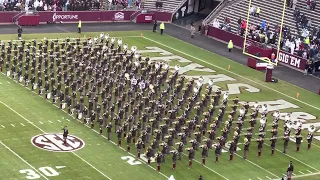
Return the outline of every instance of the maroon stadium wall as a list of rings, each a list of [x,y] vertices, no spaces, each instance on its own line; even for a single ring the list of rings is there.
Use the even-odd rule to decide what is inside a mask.
[[[216,28],[210,26],[208,30],[208,36],[210,36],[214,38],[225,42],[230,42],[228,41],[232,40],[234,45],[235,46],[242,48],[244,42],[244,38],[236,34],[232,33]],[[293,55],[287,52],[281,51],[279,53],[279,63],[285,66],[289,67],[298,71],[304,71],[305,69],[306,62],[307,60],[295,55]],[[255,54],[259,52],[261,57],[268,57],[270,58],[271,53],[274,52],[276,53],[278,51],[275,49],[266,49],[259,47],[260,45],[257,43],[250,43],[250,45],[248,48],[249,53],[251,54]]]
[[[120,21],[130,21],[130,16],[136,11],[71,11],[65,12],[60,11],[56,12],[39,12],[38,14],[40,17],[40,23],[53,22],[57,22],[74,23],[79,21],[80,20],[84,22],[97,22]],[[153,11],[149,13],[151,13],[154,15],[154,19],[161,21],[171,22],[172,13],[160,12]],[[13,23],[12,21],[13,17],[19,13],[20,12],[0,12],[0,23]]]

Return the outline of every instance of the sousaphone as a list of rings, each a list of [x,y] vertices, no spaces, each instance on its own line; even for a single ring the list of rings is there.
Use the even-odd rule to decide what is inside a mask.
[[[312,125],[308,127],[308,131],[311,133],[313,133],[316,129],[314,125]]]
[[[118,39],[118,45],[121,46],[122,44],[122,39]]]

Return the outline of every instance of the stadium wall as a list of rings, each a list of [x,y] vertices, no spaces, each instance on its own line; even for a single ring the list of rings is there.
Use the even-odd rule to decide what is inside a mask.
[[[227,43],[230,40],[232,40],[234,45],[241,49],[243,48],[244,38],[236,34],[232,33],[210,26],[208,30],[208,34],[207,35],[216,39],[223,41]],[[280,64],[296,70],[302,72],[304,72],[306,65],[307,60],[295,55],[290,54],[290,53],[280,50],[279,58],[279,62]],[[256,42],[252,43],[251,41],[249,44],[247,43],[249,53],[252,54],[260,53],[260,57],[269,57],[269,59],[272,52],[273,52],[277,53],[277,49],[272,48],[260,48],[261,44]]]
[[[60,11],[56,12],[38,12],[39,19],[39,23],[55,22],[72,23],[76,23],[80,20],[83,22],[102,22],[127,21],[131,21],[130,16],[136,11],[71,11],[65,12]],[[18,12],[0,12],[0,23],[5,24],[12,24],[13,22],[13,17],[18,14],[20,13]],[[152,13],[155,19],[159,21],[171,22],[172,15],[171,13],[163,12],[152,11],[149,13]]]

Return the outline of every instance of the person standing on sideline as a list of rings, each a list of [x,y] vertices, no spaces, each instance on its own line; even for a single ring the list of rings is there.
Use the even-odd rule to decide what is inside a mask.
[[[165,27],[164,23],[162,22],[160,25],[160,30],[161,36],[163,34]]]
[[[18,39],[21,40],[22,38],[22,36],[23,30],[21,26],[20,25],[17,31],[18,35]]]
[[[81,32],[82,23],[81,20],[79,20],[78,25],[78,33],[82,33]]]
[[[157,25],[157,20],[154,20],[153,27],[153,32],[156,32],[156,30],[158,23]]]
[[[191,30],[190,28],[191,34],[191,38],[193,39],[195,35],[196,30],[194,26],[191,26]]]
[[[233,43],[231,39],[228,44],[228,48],[229,52],[231,52],[233,48]]]

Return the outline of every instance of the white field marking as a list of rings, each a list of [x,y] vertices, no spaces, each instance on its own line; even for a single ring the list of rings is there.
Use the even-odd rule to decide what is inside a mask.
[[[266,178],[272,180],[270,177],[266,176]]]
[[[283,154],[303,164],[314,170],[317,170],[315,171],[320,172],[320,170],[317,169],[313,167],[308,164],[303,162],[300,160],[299,160],[296,158],[287,154]],[[277,151],[282,153],[283,152],[277,149],[274,149]],[[264,144],[270,147],[270,145],[265,143]]]
[[[288,176],[287,175],[283,173],[282,175],[284,176]]]
[[[73,119],[74,119],[78,122],[82,124],[83,123],[71,115],[66,112],[67,111],[62,110],[62,112],[66,113],[69,116]],[[33,91],[30,91],[33,93],[44,99],[51,104],[53,103],[49,100],[40,95]],[[147,164],[147,163],[140,159],[137,159],[141,162],[145,164],[149,167],[154,170],[156,170],[155,168],[150,165]],[[160,174],[166,178],[168,178],[166,179],[170,178],[161,172],[158,173]],[[61,110],[60,107],[55,104],[53,104],[55,107]],[[110,142],[116,146],[117,146],[117,144],[110,140],[109,142]],[[26,87],[22,84],[19,84],[22,86],[26,88],[27,89],[31,90],[30,88]],[[129,152],[127,153],[134,157],[136,156]],[[99,134],[101,133],[93,129],[93,131],[97,133],[98,134]],[[106,136],[102,135],[101,135],[103,138],[108,139]],[[126,152],[127,152],[126,150],[121,147],[119,148]],[[92,128],[88,125],[84,125],[86,126],[91,129]],[[33,123],[31,122],[29,121],[29,123]],[[5,75],[4,73],[1,74]],[[2,103],[1,100],[0,103]],[[59,120],[58,120],[58,121],[62,122]],[[74,153],[73,151],[72,153]]]
[[[5,128],[5,126],[3,125],[0,126],[3,128]]]
[[[271,172],[266,169],[251,161],[247,159],[246,160],[246,161],[255,166],[261,169],[274,176],[277,178],[281,178],[280,177]],[[241,157],[243,156],[238,155],[240,154],[234,153],[236,156]],[[202,136],[206,138],[208,137]]]
[[[59,169],[67,167],[65,166],[55,166],[55,168]]]
[[[320,172],[317,172],[315,173],[306,174],[302,175],[292,176],[292,179],[298,178],[311,176],[320,175]],[[275,180],[280,180],[278,179],[272,179]]]
[[[193,160],[199,164],[203,165],[203,167],[204,167],[209,170],[213,172],[218,175],[224,179],[228,180],[229,179],[225,177],[219,173],[205,165],[204,165],[198,161],[195,159]],[[183,153],[183,155],[188,156],[187,154]]]
[[[2,84],[1,81],[0,84]]]
[[[302,174],[306,174],[304,173],[300,171],[298,171]]]
[[[117,146],[121,149],[129,154],[133,157],[134,157],[136,156],[131,153],[132,152],[127,152],[127,150],[121,147],[120,147],[114,142],[110,140],[108,141],[110,142],[116,146]],[[69,116],[73,119],[74,119],[78,122],[82,124],[82,122],[66,112],[67,111],[62,110],[62,112],[66,113]],[[136,159],[139,161],[145,164],[149,167],[154,170],[156,170],[155,168],[150,165],[149,165],[144,161],[140,159]],[[168,178],[166,179],[170,178],[161,172],[158,173],[160,174],[166,178]],[[94,129],[91,130],[95,132],[95,133],[100,134],[100,132],[99,132]],[[103,138],[108,140],[107,136],[101,135]],[[56,107],[61,110],[60,107],[55,104],[53,104]],[[92,128],[88,125],[84,125],[87,127],[91,129]],[[49,100],[45,100],[48,102],[52,104],[52,102]],[[39,95],[38,94],[33,91],[32,92]],[[43,98],[45,97],[38,95],[41,97]]]
[[[66,120],[70,122],[69,118],[68,120],[67,118]]]
[[[48,120],[49,123],[52,123],[52,121]]]
[[[262,180],[260,177],[257,177],[257,179]]]
[[[111,180],[111,178],[106,175],[91,164],[84,159],[74,152],[70,152],[73,154],[84,162],[88,165],[94,169],[102,175],[108,179]],[[23,119],[28,122],[32,122],[30,121],[16,111],[1,101],[0,102],[1,103],[9,109],[15,113]],[[40,128],[34,124],[31,124],[35,127],[42,132],[45,133],[45,131],[44,131]]]
[[[291,174],[295,176],[297,174],[293,173]]]
[[[234,72],[227,70],[227,68],[222,68],[218,66],[206,61],[188,54],[186,53],[159,42],[146,37],[142,36],[143,38],[155,43],[156,43],[163,46],[173,50],[177,52],[190,57],[194,59],[196,59],[202,62],[217,68],[219,69],[227,72],[242,78],[248,81],[250,81],[263,87],[278,93],[291,99],[296,101],[313,108],[319,110],[320,110],[320,108],[312,105],[300,100],[290,96],[286,94],[274,89],[262,84],[258,82],[248,78],[240,75]],[[210,52],[209,50],[208,52]],[[222,55],[221,57],[223,57]]]
[[[15,127],[15,125],[13,124],[10,125],[13,127]]]
[[[35,171],[45,179],[48,180],[50,180],[40,172],[34,167],[30,164],[24,159],[21,157],[16,153],[12,150],[6,145],[1,141],[0,140],[0,144],[1,144],[12,153],[21,160]]]
[[[43,124],[43,122],[39,121],[40,124]]]
[[[312,173],[312,171],[308,170],[306,170],[310,173]]]
[[[23,126],[26,126],[22,123],[19,123]]]
[[[60,122],[62,121],[58,120],[56,121]]]
[[[10,84],[10,82],[8,81],[6,82]]]

